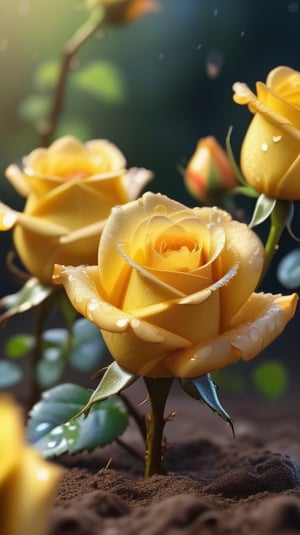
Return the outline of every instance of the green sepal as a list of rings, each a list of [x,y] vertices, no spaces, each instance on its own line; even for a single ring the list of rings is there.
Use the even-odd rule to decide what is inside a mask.
[[[249,224],[249,227],[252,228],[264,222],[272,213],[276,206],[277,200],[269,197],[264,194],[260,194],[258,198],[255,206],[252,218]]]
[[[87,416],[74,417],[88,401],[90,394],[89,390],[74,384],[62,384],[43,393],[42,399],[31,409],[27,432],[28,440],[46,457],[56,456],[67,452],[73,453],[85,450],[90,451],[98,447],[102,447],[110,443],[123,433],[128,424],[128,414],[122,401],[116,397],[96,404]]]
[[[195,378],[183,378],[179,380],[181,386],[185,392],[193,398],[199,400],[203,402],[211,409],[215,412],[229,424],[234,436],[234,431],[233,420],[224,408],[219,400],[217,393],[217,387],[211,378],[210,374],[208,374]]]
[[[125,389],[135,382],[139,377],[123,369],[115,361],[109,365],[104,374],[98,386],[91,396],[86,406],[82,409],[81,413],[87,414],[90,410],[93,404],[100,401],[104,400],[110,397],[118,394]]]
[[[55,291],[54,287],[42,285],[38,279],[33,277],[26,282],[18,292],[3,297],[0,301],[0,309],[4,308],[7,310],[0,315],[0,323],[19,313],[22,313],[38,305],[46,299],[51,293]]]

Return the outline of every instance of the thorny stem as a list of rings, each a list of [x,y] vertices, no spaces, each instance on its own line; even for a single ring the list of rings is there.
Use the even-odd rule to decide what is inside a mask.
[[[291,215],[293,211],[293,203],[290,201],[282,200],[278,200],[275,205],[271,215],[271,223],[268,237],[265,246],[265,254],[264,267],[261,275],[260,282],[261,283],[268,269],[274,254],[278,246],[279,241],[282,233],[286,225],[290,219]]]
[[[74,34],[66,44],[63,49],[59,73],[57,82],[54,93],[49,116],[47,120],[38,125],[38,130],[41,136],[41,141],[44,146],[48,146],[55,131],[61,112],[63,104],[67,80],[68,75],[71,67],[73,58],[83,44],[98,30],[103,19],[104,13],[101,9],[93,11],[90,17]]]
[[[145,459],[145,468],[144,477],[147,478],[153,475],[162,473],[162,449],[163,431],[165,423],[164,412],[165,406],[173,380],[172,378],[163,378],[155,379],[146,377],[144,380],[147,388],[150,405],[150,413],[146,415],[146,427],[147,431]]]

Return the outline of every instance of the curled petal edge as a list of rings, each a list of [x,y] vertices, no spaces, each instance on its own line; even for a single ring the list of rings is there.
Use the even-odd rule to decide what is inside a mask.
[[[168,356],[165,362],[166,366],[174,376],[187,378],[200,376],[224,367],[241,359],[248,361],[256,356],[281,334],[288,322],[295,314],[298,297],[295,293],[287,296],[258,293],[253,293],[249,299],[241,309],[234,317],[228,331],[221,335],[200,345],[177,351]]]

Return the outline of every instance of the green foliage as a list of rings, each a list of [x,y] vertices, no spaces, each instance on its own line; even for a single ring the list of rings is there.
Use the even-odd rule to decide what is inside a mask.
[[[93,96],[101,99],[107,102],[116,103],[122,102],[125,98],[127,93],[125,80],[120,70],[116,66],[109,62],[101,61],[93,61],[74,74],[73,81],[78,88]]]
[[[277,276],[281,284],[288,289],[292,290],[300,287],[300,249],[298,248],[289,252],[281,261],[278,266]]]
[[[86,413],[90,410],[94,403],[104,400],[112,396],[116,395],[129,386],[135,382],[139,377],[123,369],[118,365],[116,361],[113,361],[108,367],[99,384],[95,391],[93,392],[88,401],[82,412]]]
[[[62,137],[66,135],[72,135],[83,141],[87,140],[91,138],[91,133],[90,126],[86,120],[70,117],[66,118],[63,118],[60,123],[56,131],[56,137],[58,138]]]
[[[228,423],[229,423],[233,431],[233,420],[227,412],[223,407],[219,400],[217,393],[217,386],[211,378],[210,374],[207,374],[197,378],[187,379],[180,379],[180,383],[184,391],[193,398],[199,400],[203,402],[211,409],[215,412],[221,417]]]
[[[258,391],[262,393],[270,399],[274,400],[278,399],[283,396],[286,391],[288,387],[289,380],[288,373],[286,369],[280,362],[275,361],[271,361],[258,365],[253,371],[253,380],[256,387]]]
[[[9,358],[14,359],[22,358],[24,356],[33,348],[34,344],[34,337],[31,335],[21,334],[17,334],[8,339],[5,345],[5,353]]]
[[[18,113],[21,118],[29,122],[37,122],[43,120],[47,116],[49,109],[49,98],[47,94],[42,94],[32,93],[26,98],[22,101],[18,109]]]
[[[91,373],[105,364],[106,350],[98,328],[82,317],[74,322],[71,332],[65,329],[49,329],[44,332],[42,338],[43,342],[41,358],[37,366],[37,381],[42,388],[47,388],[55,384],[59,379],[66,365],[68,364],[75,369],[87,373]]]
[[[55,85],[57,81],[59,70],[59,63],[56,61],[48,61],[50,62],[45,62],[40,65],[36,71],[34,77],[34,87],[41,89],[52,89]]]
[[[0,360],[0,388],[8,388],[14,386],[20,382],[22,378],[22,371],[20,367],[14,362],[7,360]]]
[[[263,194],[258,197],[249,227],[252,228],[262,223],[269,217],[276,206],[277,200],[270,198]]]
[[[90,451],[99,446],[104,446],[110,443],[123,433],[128,424],[128,415],[123,404],[120,399],[115,398],[95,404],[93,408],[87,417],[82,416],[76,417],[91,396],[89,390],[75,384],[67,383],[58,386],[44,393],[41,400],[31,410],[28,426],[28,438],[43,455],[47,457],[55,456],[67,452],[73,453],[84,450]]]

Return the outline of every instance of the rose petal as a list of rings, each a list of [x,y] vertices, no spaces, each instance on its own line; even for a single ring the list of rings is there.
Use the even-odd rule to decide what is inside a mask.
[[[296,294],[285,296],[259,293],[252,295],[240,311],[233,319],[229,330],[223,334],[191,348],[177,351],[168,357],[165,363],[167,367],[174,376],[181,377],[195,377],[200,376],[223,367],[240,359],[248,360],[256,356],[280,334],[294,314],[298,298]]]

